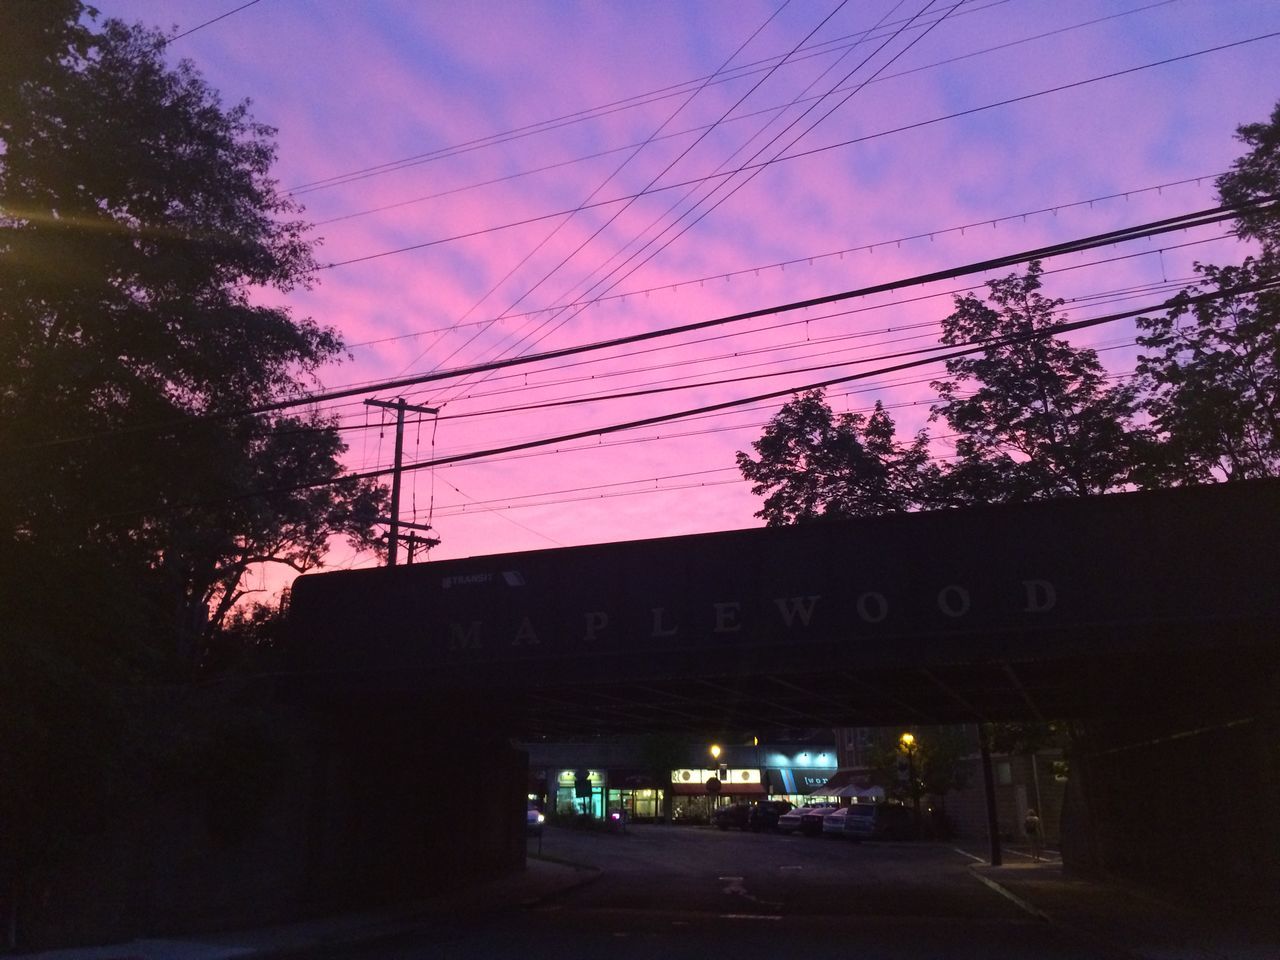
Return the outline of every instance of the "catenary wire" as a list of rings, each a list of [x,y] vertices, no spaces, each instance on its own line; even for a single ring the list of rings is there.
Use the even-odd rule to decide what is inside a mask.
[[[1268,209],[1276,204],[1276,198],[1266,197],[1235,205],[1226,205],[1129,227],[907,278],[714,318],[528,355],[452,370],[431,372],[408,378],[298,396],[236,410],[173,421],[144,423],[108,431],[52,438],[8,449],[12,452],[145,432],[179,429],[200,422],[253,416],[299,406],[313,405],[353,396],[391,390],[497,368],[524,365],[647,341],[780,313],[784,313],[1026,263],[1066,253],[1071,253],[1234,219],[1242,209]]]
[[[631,155],[593,190],[586,200],[557,225],[555,229],[486,293],[481,302],[493,293],[535,254],[563,227],[575,216],[587,207],[599,192],[646,146],[693,101],[704,88],[704,84],[695,89]],[[512,303],[497,317],[495,322],[504,319],[529,296],[537,290],[623,214],[634,201],[629,201],[616,211],[587,238]],[[725,119],[756,89],[773,74],[771,69],[713,124],[660,172],[651,179],[645,189],[654,185]],[[725,69],[741,52],[776,16],[786,6],[785,2],[739,46],[722,64],[720,70]],[[840,0],[839,4],[795,47],[798,48],[832,18],[850,0]],[[455,348],[438,366],[449,361],[485,331],[479,329],[472,337]],[[406,366],[401,375],[420,360],[425,351]],[[785,57],[774,70],[787,61]],[[715,73],[707,81],[714,79]]]
[[[523,442],[449,455],[401,465],[401,473],[498,456],[681,420],[697,415],[717,412],[810,390],[863,380],[899,371],[961,358],[996,347],[1030,341],[1153,313],[1169,308],[1170,300],[1143,308],[1047,326],[1038,330],[987,340],[981,344],[928,357],[920,357],[872,370],[733,399]],[[178,512],[213,503],[220,504],[357,482],[392,474],[396,468],[388,467],[195,502],[166,505],[159,512]],[[1185,302],[1189,307],[1245,294],[1280,290],[1280,278],[1222,290],[1186,298]],[[110,517],[157,513],[157,509],[116,511]]]
[[[477,138],[454,145],[299,184],[287,188],[291,196],[342,185],[440,159],[553,130],[589,119],[601,118],[637,106],[643,106],[680,95],[689,87],[703,84],[710,78],[704,76],[665,87],[658,90],[623,98],[594,108],[589,108],[548,120],[527,124],[509,131]],[[775,55],[743,66],[743,73],[724,78],[721,82],[729,82],[766,69],[780,55]],[[990,3],[975,6],[961,14],[977,13],[1012,1],[995,0]],[[847,36],[815,45],[826,48],[847,40]],[[825,55],[831,50],[816,50],[811,56]]]
[[[355,219],[517,180],[611,155],[631,148],[636,144],[626,144],[548,164],[439,191],[434,193],[351,212],[316,221],[315,226],[323,226]],[[1026,37],[874,78],[871,83],[879,83],[981,56],[1101,23],[1110,20],[1174,3],[1182,0],[1160,0],[1144,6]],[[767,113],[773,113],[786,109],[787,105],[777,105],[758,109],[732,118],[727,122],[734,123]],[[658,140],[676,139],[708,128],[699,126],[663,135]],[[388,173],[407,168],[407,165],[383,171]],[[450,154],[443,154],[429,159],[443,158]],[[974,12],[967,9],[956,15]]]
[[[165,39],[162,45],[167,45],[185,37],[258,3],[261,0],[248,0],[248,1],[224,13]]]
[[[673,190],[707,181],[726,178],[751,169],[803,158],[956,119],[1104,81],[1269,39],[1280,37],[1280,30],[1249,38],[1123,69],[915,122],[857,137],[780,156],[763,163],[753,164],[720,174],[713,174],[673,183],[651,189],[649,194]],[[564,215],[567,211],[561,210],[465,232],[319,265],[316,270],[335,269],[424,249],[543,221]],[[631,194],[592,203],[589,207],[602,207],[632,199]]]

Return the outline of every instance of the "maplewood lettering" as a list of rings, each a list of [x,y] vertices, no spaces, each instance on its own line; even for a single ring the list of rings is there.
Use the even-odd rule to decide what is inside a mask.
[[[763,605],[767,622],[748,623],[741,600],[725,600],[702,605],[685,623],[667,606],[652,606],[645,615],[631,614],[627,619],[625,633],[628,638],[671,641],[698,636],[728,636],[755,627],[787,635],[809,629],[825,608],[823,594],[776,597]],[[545,630],[535,615],[522,616],[514,628],[506,625],[500,632],[482,619],[448,621],[448,647],[452,650],[478,650],[490,646],[537,647],[550,638],[591,643],[605,641],[617,636],[619,624],[608,610],[585,610],[576,621]],[[899,612],[886,594],[874,590],[843,597],[838,605],[844,623],[890,624]],[[1051,581],[1040,579],[1019,580],[1017,590],[1004,600],[1014,600],[1018,612],[1035,617],[1052,611],[1057,605],[1057,590]],[[931,597],[933,608],[946,619],[962,623],[969,616],[974,603],[969,587],[947,583]]]

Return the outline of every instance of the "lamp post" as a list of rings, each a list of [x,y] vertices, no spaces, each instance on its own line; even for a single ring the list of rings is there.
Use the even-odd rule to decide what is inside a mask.
[[[909,787],[913,803],[917,840],[922,836],[922,824],[920,812],[920,791],[916,776],[915,761],[915,755],[917,748],[914,735],[910,732],[904,732],[900,737],[899,742],[901,749],[906,753],[908,764]]]
[[[706,782],[706,792],[709,799],[709,816],[718,806],[722,785],[722,781],[719,776],[720,770],[719,759],[722,751],[720,745],[712,743],[709,748],[709,752],[716,767],[716,775]]]

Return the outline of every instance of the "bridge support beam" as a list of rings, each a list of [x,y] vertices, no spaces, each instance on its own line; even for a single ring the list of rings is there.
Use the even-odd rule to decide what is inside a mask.
[[[989,738],[986,724],[979,722],[977,726],[983,779],[990,849],[990,863],[994,866],[1002,865],[1002,849],[1000,840]]]

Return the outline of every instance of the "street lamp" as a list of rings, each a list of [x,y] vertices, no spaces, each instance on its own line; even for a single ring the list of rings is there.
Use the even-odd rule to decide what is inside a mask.
[[[917,782],[914,757],[917,749],[914,735],[910,732],[904,732],[899,739],[900,747],[906,754],[908,762],[908,773],[910,790],[913,802],[917,839],[922,835],[922,824],[920,812],[920,790]]]
[[[722,752],[720,745],[712,743],[709,748],[709,752],[716,767],[716,772],[707,782],[706,791],[710,799],[710,808],[715,809],[719,801],[723,780],[721,775],[722,765],[718,762]]]

